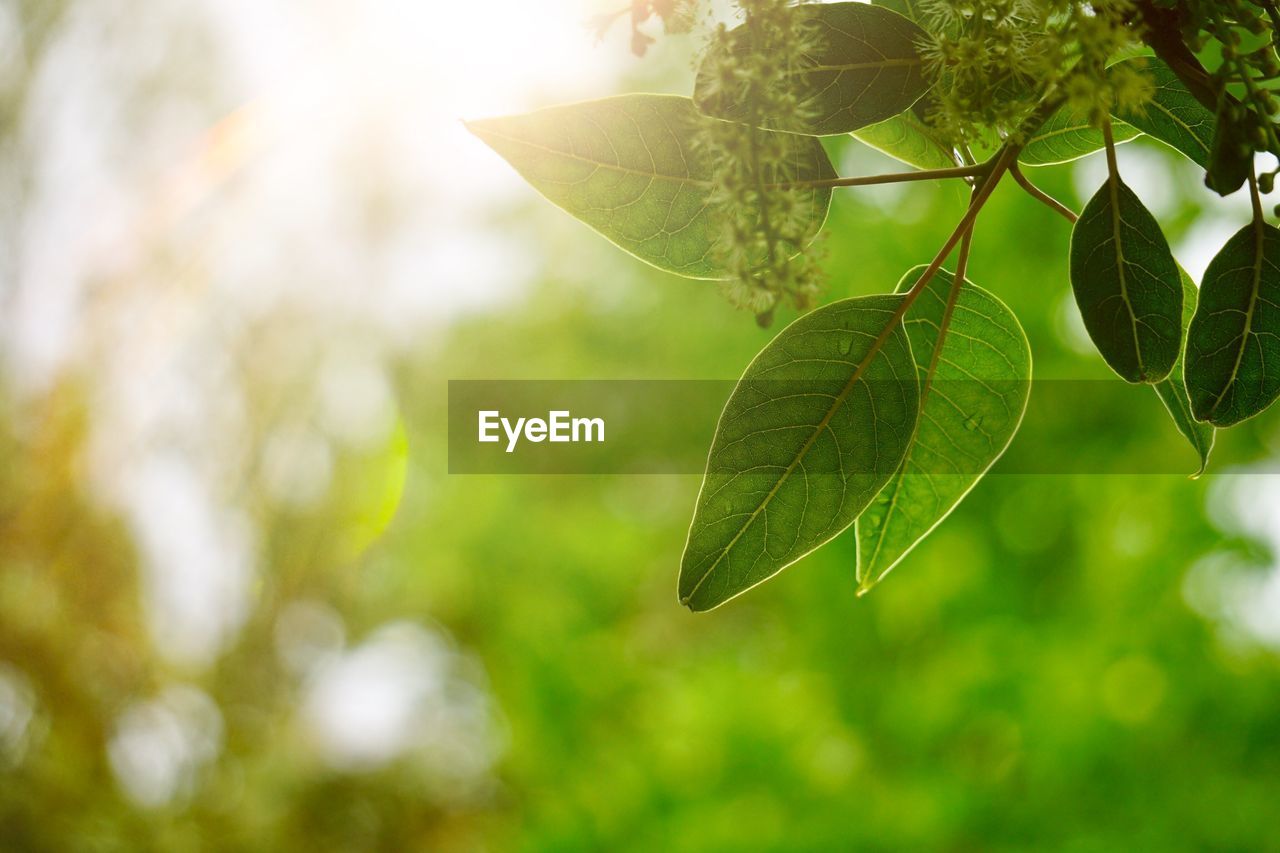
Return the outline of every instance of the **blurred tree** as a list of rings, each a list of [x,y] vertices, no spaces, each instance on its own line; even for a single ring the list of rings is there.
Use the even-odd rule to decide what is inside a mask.
[[[288,302],[245,316],[215,312],[225,295],[191,303],[237,331],[193,346],[194,362],[226,365],[227,383],[178,385],[186,395],[242,402],[243,428],[218,432],[231,452],[195,442],[181,470],[245,518],[256,570],[230,606],[184,572],[183,561],[235,538],[232,524],[159,568],[196,606],[165,616],[150,536],[170,528],[187,539],[182,487],[153,508],[154,528],[104,497],[97,455],[116,411],[102,404],[109,358],[75,360],[47,390],[0,389],[0,850],[400,850],[1279,849],[1269,825],[1280,790],[1280,672],[1266,599],[1250,622],[1230,585],[1276,577],[1265,521],[1280,492],[1258,473],[1237,477],[1034,475],[995,472],[876,595],[857,598],[851,541],[842,539],[782,575],[767,594],[733,602],[708,619],[677,608],[671,584],[698,484],[696,476],[451,476],[446,473],[446,378],[732,378],[770,336],[724,308],[714,286],[689,283],[601,249],[547,206],[530,204],[497,214],[488,230],[539,251],[537,281],[391,353],[389,424],[365,443],[334,440],[310,391],[326,353],[371,333],[340,304],[330,315]],[[1011,304],[1031,333],[1038,377],[1101,379],[1107,368],[1081,349],[1064,259],[1069,230],[1052,212],[1001,191],[986,210],[988,231],[972,248],[983,285]],[[847,238],[829,241],[822,272],[833,298],[888,290],[965,205],[954,187],[838,196],[831,217]],[[1164,441],[1193,461],[1170,424],[1149,412],[1057,433],[1026,430],[1009,458],[1037,459],[1071,450],[1100,470],[1123,469],[1134,442]],[[89,315],[85,331],[116,321],[130,338],[174,325],[171,298],[208,282],[179,242],[130,280],[155,313]],[[1172,164],[1165,222],[1180,255],[1206,221],[1198,181]],[[1219,448],[1220,466],[1255,473],[1275,454],[1277,418],[1251,420]],[[165,626],[206,616],[222,627],[208,657],[188,657]],[[128,474],[198,433],[170,426],[122,457]],[[37,1],[18,11],[32,68],[40,51],[56,5]],[[886,165],[849,139],[827,148],[852,173]],[[6,246],[24,210],[22,194],[6,183]],[[157,396],[184,397],[159,381],[131,400],[143,420]],[[1067,169],[1043,179],[1055,196],[1081,200]],[[1166,155],[1133,142],[1125,166]],[[340,401],[378,384],[358,370]],[[1079,185],[1091,192],[1097,162],[1083,161]]]

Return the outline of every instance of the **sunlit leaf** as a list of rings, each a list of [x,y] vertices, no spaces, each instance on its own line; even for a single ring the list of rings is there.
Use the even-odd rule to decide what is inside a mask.
[[[1141,131],[1169,145],[1203,167],[1209,165],[1215,122],[1214,114],[1196,99],[1168,65],[1161,60],[1150,57],[1135,57],[1118,62],[1113,68],[1128,66],[1151,78],[1155,87],[1153,99],[1139,108],[1116,111],[1116,116]]]
[[[863,591],[878,582],[951,512],[1005,450],[1019,427],[1027,404],[1031,374],[1031,351],[1025,334],[1013,313],[994,295],[966,281],[958,295],[946,337],[931,377],[929,371],[954,278],[949,272],[939,272],[906,315],[905,326],[921,382],[922,407],[911,445],[901,468],[857,521],[857,578]],[[924,267],[909,271],[898,287],[900,293],[916,283]]]
[[[919,403],[916,373],[905,331],[897,315],[903,296],[879,295],[840,300],[803,316],[784,330],[755,357],[732,393],[718,423],[681,566],[679,589],[680,601],[696,611],[711,609],[769,578],[848,528],[900,465],[915,425]]]
[[[754,43],[757,37],[748,25],[739,26],[711,46],[696,80],[694,99],[699,108],[710,115],[790,132],[821,135],[846,133],[883,121],[906,110],[929,88],[915,44],[926,36],[918,26],[896,12],[863,3],[833,3],[793,6],[788,13],[797,17],[796,24],[815,44],[787,74],[784,83],[800,106],[795,116],[760,115],[751,98],[749,80],[726,84],[709,70],[726,65],[722,53],[739,54],[781,51],[780,45]]]
[[[908,165],[921,169],[951,168],[957,165],[953,151],[919,113],[918,105],[898,115],[853,132],[853,136],[865,144]]]
[[[1196,421],[1193,415],[1183,376],[1185,347],[1168,378],[1153,387],[1169,412],[1179,433],[1186,438],[1198,455],[1201,464],[1193,477],[1203,474],[1215,441],[1216,431],[1212,425]],[[1184,329],[1189,326],[1198,304],[1198,290],[1188,274],[1179,268],[1183,291],[1183,315],[1182,322]]]
[[[1088,204],[1073,231],[1070,255],[1070,277],[1075,297],[1090,337],[1107,363],[1126,381],[1156,383],[1169,374],[1181,350],[1182,290],[1178,267],[1158,223],[1133,192],[1117,177],[1111,176]]]
[[[468,128],[507,160],[544,196],[635,256],[659,268],[691,278],[728,278],[720,250],[725,234],[720,211],[712,202],[714,164],[694,142],[700,125],[715,121],[696,112],[688,98],[649,94],[632,94],[540,110],[529,114],[469,122]],[[765,167],[767,182],[833,178],[836,173],[817,139],[787,134],[779,137],[787,149],[786,156]],[[827,215],[831,194],[829,187],[799,190],[809,241],[816,235]],[[803,246],[787,246],[793,255]]]
[[[1188,332],[1185,378],[1195,418],[1221,427],[1230,426],[1264,411],[1280,394],[1280,229],[1258,221],[1247,226],[1231,238],[1207,268],[1200,292],[1199,304]]]
[[[1044,166],[1064,163],[1079,159],[1102,149],[1105,144],[1102,131],[1092,126],[1087,115],[1063,106],[1051,116],[1029,139],[1019,156],[1019,161],[1026,166]],[[1137,129],[1122,121],[1117,120],[1112,123],[1113,136],[1117,143],[1128,141],[1140,135]]]
[[[872,0],[872,4],[878,6],[889,9],[923,26],[926,22],[922,6],[922,0]]]
[[[345,561],[354,561],[384,534],[400,508],[408,473],[409,450],[405,421],[398,415],[394,426],[385,441],[373,448],[352,454],[353,458],[345,461],[350,471],[341,470],[343,490],[335,497],[333,534],[335,554]]]

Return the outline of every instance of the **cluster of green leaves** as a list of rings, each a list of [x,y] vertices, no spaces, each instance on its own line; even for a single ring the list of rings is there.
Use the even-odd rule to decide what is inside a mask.
[[[869,590],[946,517],[1004,452],[1023,418],[1031,375],[1031,352],[1019,322],[1001,301],[967,279],[968,248],[982,205],[1006,175],[1074,222],[1069,277],[1085,326],[1105,362],[1126,382],[1152,385],[1205,468],[1217,429],[1259,414],[1280,396],[1280,233],[1265,221],[1253,169],[1247,171],[1256,214],[1211,263],[1199,289],[1180,268],[1156,220],[1120,177],[1115,145],[1145,133],[1213,173],[1221,144],[1221,112],[1212,110],[1185,69],[1155,57],[1093,55],[1090,48],[1118,43],[1115,33],[1079,40],[1079,64],[1039,91],[1015,128],[990,127],[996,144],[985,162],[974,158],[980,140],[957,140],[928,105],[937,81],[924,52],[946,40],[947,16],[924,17],[918,7],[955,5],[884,0],[787,7],[759,0],[767,28],[747,22],[710,42],[692,98],[636,94],[471,123],[469,127],[551,200],[629,252],[660,269],[692,278],[733,278],[738,272],[725,245],[742,232],[786,233],[787,239],[753,243],[747,261],[772,276],[774,251],[801,257],[826,220],[832,188],[903,180],[962,179],[972,186],[970,208],[930,264],[908,273],[892,294],[846,299],[818,308],[785,328],[749,364],[717,424],[680,571],[679,599],[694,610],[708,610],[755,586],[847,530],[856,538],[858,589]],[[1068,162],[1105,148],[1109,175],[1079,217],[1035,188],[1020,168]],[[848,133],[922,172],[840,179],[817,137]],[[752,192],[732,211],[722,203],[723,150],[701,140],[726,137],[725,128],[746,128],[751,153],[767,147],[775,156],[751,161]],[[1124,27],[1134,42],[1157,31],[1143,19],[1143,3],[1113,3],[1107,26]],[[1145,101],[1106,95],[1103,111],[1060,89],[1083,79],[1104,94],[1145,82]],[[997,2],[989,18],[1024,40],[1049,29],[1047,21],[1022,20]],[[770,191],[792,194],[793,227],[783,232],[768,224]],[[767,87],[741,69],[771,68]],[[942,267],[959,246],[955,274]],[[1092,12],[1067,4],[1086,23]],[[983,3],[963,5],[981,18]],[[1233,98],[1223,82],[1217,98]]]

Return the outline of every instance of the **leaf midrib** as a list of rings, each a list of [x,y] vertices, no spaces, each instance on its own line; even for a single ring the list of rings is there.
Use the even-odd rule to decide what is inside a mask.
[[[917,56],[910,58],[885,58],[877,61],[839,64],[830,64],[818,63],[798,70],[797,74],[809,74],[817,72],[835,72],[873,70],[881,70],[887,68],[901,68],[922,65],[923,60]]]
[[[1237,380],[1250,334],[1252,334],[1252,324],[1260,290],[1265,246],[1265,222],[1255,216],[1254,225],[1255,244],[1252,285],[1249,304],[1245,314],[1245,324],[1237,351],[1236,359],[1227,381],[1215,399],[1209,413],[1210,417],[1217,415],[1222,402]]]
[[[901,307],[890,318],[881,334],[877,337],[862,360],[857,366],[854,373],[834,400],[823,418],[755,510],[749,516],[732,538],[721,550],[717,557],[703,573],[688,594],[681,598],[681,604],[686,605],[692,600],[706,580],[769,504],[805,457],[823,431],[827,429],[834,415],[846,401],[862,375],[888,339],[901,319]]]
[[[939,357],[945,343],[946,333],[945,326],[949,324],[948,318],[954,309],[958,294],[965,282],[963,277],[955,276],[948,294],[948,299],[944,312],[944,323],[939,326],[938,336],[931,350],[929,363],[920,387],[919,414],[907,443],[907,449],[903,459],[893,478],[892,493],[889,497],[884,519],[878,528],[874,548],[867,562],[867,567],[873,567],[884,545],[891,520],[898,507],[897,499],[903,484],[906,471],[917,445],[916,440],[923,422],[930,389],[937,370]],[[868,578],[859,578],[859,585],[867,584]],[[872,584],[879,583],[877,578]]]
[[[1173,112],[1173,108],[1166,105],[1160,101],[1158,97],[1154,97],[1148,103],[1142,106],[1153,108],[1164,115],[1176,125],[1184,130],[1194,142],[1206,162],[1211,152],[1210,148],[1201,138],[1193,127]],[[1157,90],[1178,96],[1184,93],[1166,85],[1158,85]],[[1134,124],[1131,117],[1118,116],[1122,120],[1130,124]],[[1173,144],[1153,135],[1157,140],[1169,145]],[[1138,115],[1142,115],[1140,111],[1136,111]],[[1135,113],[1131,112],[1130,116]]]
[[[1112,204],[1113,236],[1115,247],[1118,274],[1122,300],[1126,306],[1134,344],[1139,378],[1145,380],[1147,372],[1139,339],[1136,313],[1127,291],[1126,265],[1122,244],[1122,220],[1119,201],[1120,197],[1119,189],[1120,181],[1113,176],[1108,177],[1108,182]]]
[[[660,179],[669,182],[711,188],[715,186],[714,181],[690,177],[684,177],[656,171],[646,171],[618,164],[598,160],[544,145],[494,129],[490,126],[484,126],[479,122],[473,122],[468,126],[480,134],[489,134],[513,143],[523,145],[543,153],[552,154],[582,163],[640,177]]]
[[[1166,115],[1175,123],[1187,132],[1197,145],[1199,150],[1202,150],[1206,159],[1210,153],[1210,148],[1204,144],[1197,133],[1189,124],[1173,113],[1171,108],[1166,107],[1158,101],[1154,100],[1150,103]]]
[[[1082,123],[1076,125],[1061,127],[1042,134],[1038,134],[1029,140],[1026,147],[1029,147],[1034,144],[1044,143],[1059,136],[1064,136],[1070,134],[1076,134],[1089,131],[1094,129],[1089,123]],[[1113,131],[1116,129],[1113,122]],[[1121,141],[1117,139],[1117,144]],[[1117,119],[1118,122],[1123,120]]]

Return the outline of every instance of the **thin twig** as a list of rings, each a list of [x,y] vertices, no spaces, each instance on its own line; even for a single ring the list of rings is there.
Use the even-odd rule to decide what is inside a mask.
[[[955,307],[966,276],[973,235],[972,225],[965,233],[961,241],[956,270],[939,327],[938,337],[933,349],[927,369],[925,383],[921,390],[920,406],[923,407],[927,399],[953,316]]]
[[[942,248],[918,281],[907,294],[892,323],[900,320],[915,299],[937,272],[967,231],[971,229],[983,207],[1006,172],[1015,165],[1022,148],[1021,144],[1007,144],[989,160],[979,166],[981,181],[975,188],[968,210]],[[1049,98],[1044,101],[1021,130],[1028,132],[1035,131],[1062,103],[1062,98]]]
[[[1073,225],[1078,221],[1079,217],[1073,210],[1038,187],[1024,174],[1016,163],[1011,167],[1010,172],[1015,181],[1031,196],[1064,217]]]
[[[986,164],[977,165],[867,176],[862,176],[787,182],[765,185],[770,189],[777,189],[855,187],[895,183],[960,178],[982,177],[991,168]]]

